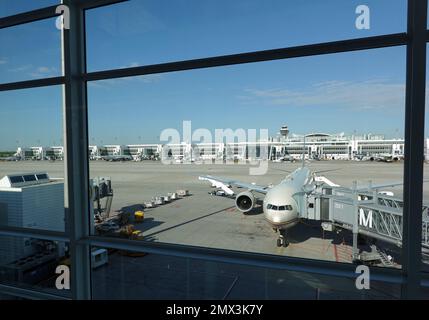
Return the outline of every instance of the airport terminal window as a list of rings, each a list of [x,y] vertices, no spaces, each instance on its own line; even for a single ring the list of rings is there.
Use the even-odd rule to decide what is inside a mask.
[[[360,154],[359,143],[380,141],[396,148],[404,145],[403,133],[405,96],[405,47],[398,47],[365,51],[175,72],[92,82],[88,83],[88,109],[89,143],[103,140],[105,145],[96,145],[90,163],[90,177],[98,184],[109,185],[107,195],[91,201],[94,209],[93,234],[139,240],[309,258],[338,262],[351,263],[358,255],[372,257],[375,249],[383,253],[370,263],[380,266],[401,268],[401,251],[394,244],[401,235],[401,209],[395,208],[402,203],[403,161],[390,161],[391,154],[370,153],[378,160],[364,159],[328,146],[346,142]],[[258,202],[265,199],[265,195],[257,192],[259,186],[273,188],[296,169],[302,169],[302,156],[306,157],[305,166],[321,178],[305,187],[314,189],[313,200],[300,195],[271,202],[271,210],[282,213],[282,223],[292,227],[280,232],[290,243],[279,250],[276,240],[280,235],[272,231],[280,222],[272,220],[273,227],[264,218],[271,219]],[[352,204],[354,180],[358,182],[356,198],[367,194],[374,203],[361,208],[360,227],[371,234],[354,240],[347,224],[355,221],[351,204],[332,225],[332,230],[323,231],[319,218],[325,214],[332,217],[323,194],[329,192],[339,198],[346,197]],[[250,141],[209,141],[208,134],[214,139],[217,130],[229,128],[247,133],[255,129],[259,143],[264,150],[257,159]],[[219,186],[214,192],[210,183],[198,179],[205,174],[247,183],[250,187],[232,188],[234,194],[230,196]],[[386,218],[397,222],[392,229],[385,229],[378,215],[373,221],[369,212],[380,205],[387,207],[379,216],[396,209],[395,214]],[[303,155],[303,133],[329,132],[329,140],[322,134],[327,151],[319,147],[318,134],[307,141]],[[319,224],[318,228],[312,228],[286,215],[286,211],[293,213],[295,207],[308,209],[298,210],[301,220]],[[260,175],[251,175],[249,169],[258,167],[263,159],[267,160],[267,171]],[[195,151],[199,146],[212,148],[214,142],[219,143],[215,153],[207,155]],[[289,145],[299,144],[291,159],[284,161],[284,149]],[[281,136],[279,130],[285,123],[287,118],[289,135]],[[111,151],[105,156],[100,153],[108,144]],[[353,251],[353,241],[358,241],[359,253]],[[147,149],[155,151],[156,157],[148,157]],[[180,191],[189,191],[189,196],[178,196]],[[324,180],[324,189],[315,189]],[[267,129],[267,136],[261,136],[262,129]],[[398,183],[395,187],[379,185]],[[335,186],[347,188],[338,192]],[[309,202],[314,202],[315,208],[308,207]],[[256,184],[256,191],[252,191],[252,183]],[[380,192],[388,192],[390,199]],[[143,124],[140,119],[151,119]],[[260,140],[273,142],[262,144]],[[285,203],[295,201],[294,206]],[[301,250],[293,250],[296,244]],[[306,76],[295,76],[300,72]]]
[[[60,32],[56,27],[56,18],[47,19],[0,30],[0,60],[0,83],[12,82],[36,79],[53,77],[62,75],[61,62],[61,41]]]
[[[323,1],[301,0],[284,1],[280,0],[238,0],[232,1],[224,0],[218,1],[182,0],[173,2],[166,0],[131,0],[131,1],[88,11],[86,16],[87,26],[87,46],[88,70],[93,71],[137,66],[262,50],[362,37],[363,33],[355,28],[356,6],[363,4],[357,0],[349,1],[327,0]],[[370,30],[365,30],[364,37],[391,33],[404,32],[406,28],[406,0],[371,0],[364,3],[371,8],[372,17],[378,22],[371,24]],[[110,54],[116,58],[110,60]]]
[[[374,299],[391,300],[400,298],[400,286],[396,284],[387,284],[376,281],[372,282],[372,290],[357,290],[354,283],[354,279],[333,276],[313,275],[301,272],[295,272],[225,263],[206,261],[198,259],[184,258],[104,248],[109,251],[108,261],[92,267],[92,281],[93,299],[101,300],[120,299],[128,300],[133,299],[143,299],[147,300],[160,299],[188,299],[223,300],[246,299],[303,299],[307,300],[318,299],[322,300],[327,299]]]
[[[406,1],[369,1],[378,22],[367,31],[357,31],[354,26],[356,2],[327,1],[316,11],[310,1],[289,2],[277,1],[215,2],[195,2],[190,11],[183,1],[172,4],[148,0],[127,2],[86,11],[87,70],[91,71],[125,68],[126,77],[114,79],[120,72],[114,70],[75,77],[78,83],[88,80],[90,183],[90,235],[103,235],[106,243],[115,243],[114,237],[138,240],[141,247],[147,242],[243,251],[349,263],[356,259],[372,265],[401,269],[401,252],[394,244],[401,238],[405,86],[406,41],[409,45],[414,38],[398,34],[372,40],[386,48],[272,61],[191,70],[196,64],[182,64],[182,60],[401,32],[406,30]],[[4,144],[0,151],[0,171],[5,173],[0,188],[33,189],[61,185],[64,176],[61,95],[61,88],[36,79],[61,76],[60,32],[55,28],[55,17],[0,30],[0,40],[9,45],[0,49],[0,121],[0,135]],[[214,298],[242,298],[244,293],[259,291],[244,288],[250,281],[230,281],[239,270],[235,264],[224,280],[217,278],[219,269],[228,268],[211,262],[169,257],[110,249],[108,244],[91,248],[87,258],[91,261],[93,298],[113,298],[105,294],[111,286],[120,287],[113,297],[147,297],[146,286],[152,281],[144,275],[141,286],[130,285],[135,279],[118,276],[118,270],[137,268],[165,267],[163,257],[178,266],[175,271],[183,274],[180,290],[166,289],[163,280],[170,284],[167,271],[155,279],[157,297]],[[81,256],[69,257],[69,245],[60,245],[58,241],[36,240],[22,232],[22,237],[1,236],[2,253],[20,255],[9,261],[0,261],[2,282],[63,294],[53,288],[52,266],[86,259]],[[291,185],[298,184],[307,167],[313,171],[310,182],[289,200],[270,207],[275,210],[307,208],[294,227],[286,232],[287,239],[276,243],[270,225],[263,220],[262,195],[273,196],[275,188],[284,177],[292,173]],[[306,289],[300,285],[311,282],[312,274],[303,274],[306,279],[288,284],[279,297],[290,291],[321,299],[321,286],[328,291],[327,299],[354,293],[354,279],[342,289],[321,285],[322,276],[313,276],[317,284]],[[219,128],[267,129],[269,135],[257,137],[250,145],[235,134],[234,140],[213,144],[206,133]],[[328,208],[346,208],[348,203],[329,203],[355,197],[359,204],[359,226],[366,234],[355,239],[347,228],[347,212],[334,212],[345,219],[333,221]],[[5,214],[0,215],[0,233],[8,226],[51,230],[51,218],[33,221],[23,212],[13,224]],[[49,205],[55,219],[64,215],[64,198],[55,197],[57,206],[32,194],[32,209]],[[267,283],[282,283],[292,273],[267,281],[267,269],[247,271],[253,280],[265,281],[264,298],[277,296],[267,291]],[[190,274],[201,266],[216,271],[201,282]],[[173,61],[181,72],[172,72],[169,66],[138,69],[132,67]],[[27,263],[46,256],[51,260],[36,271],[26,269]],[[269,161],[265,175],[249,175],[249,170]],[[0,6],[11,14],[21,12],[22,2],[10,10],[3,2]],[[0,212],[10,212],[11,205],[0,200]],[[399,288],[388,288],[390,298],[399,297]],[[332,224],[321,229],[320,220],[330,220]],[[4,84],[11,81],[35,80],[27,83]],[[24,250],[10,250],[12,241]],[[174,141],[171,129],[179,132],[179,139]],[[359,255],[351,248],[356,239]],[[383,282],[380,288],[384,298],[386,286]],[[34,43],[25,39],[38,39],[36,49]],[[148,71],[154,73],[131,77]],[[39,85],[39,89],[23,89]],[[381,293],[373,289],[371,296]],[[261,22],[261,15],[270,19]],[[72,241],[78,247],[84,244]]]
[[[65,232],[64,187],[63,179],[64,175],[63,148],[62,90],[61,86],[46,87],[5,92],[0,92],[0,188],[0,225]],[[56,147],[61,151],[57,156],[47,153]]]

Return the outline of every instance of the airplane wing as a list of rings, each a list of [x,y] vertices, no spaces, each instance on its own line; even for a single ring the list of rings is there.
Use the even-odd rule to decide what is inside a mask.
[[[208,175],[206,176],[199,176],[199,180],[203,180],[211,182],[214,187],[220,188],[226,192],[228,194],[233,196],[234,192],[230,187],[231,186],[235,186],[245,188],[252,191],[259,192],[259,193],[266,194],[269,188],[268,186],[262,186],[250,183],[247,183],[234,180],[230,179],[226,179]]]

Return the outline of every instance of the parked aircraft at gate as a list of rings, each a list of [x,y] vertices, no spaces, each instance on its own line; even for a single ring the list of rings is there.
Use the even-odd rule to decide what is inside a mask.
[[[277,240],[277,246],[287,246],[286,231],[297,224],[301,218],[301,216],[307,208],[300,208],[299,203],[299,198],[311,194],[316,188],[322,184],[326,184],[332,187],[341,187],[325,177],[317,174],[324,172],[332,171],[333,170],[319,171],[312,171],[304,164],[292,172],[278,184],[274,186],[263,186],[251,183],[247,183],[234,180],[216,177],[208,175],[199,177],[200,180],[205,180],[211,182],[212,186],[221,189],[230,196],[235,196],[235,203],[237,209],[244,213],[251,211],[256,206],[258,198],[255,194],[261,194],[264,202],[262,203],[264,216],[275,232],[279,232],[279,237]],[[402,182],[380,185],[373,185],[365,190],[371,190],[402,185]],[[231,188],[233,186],[248,189],[236,195]]]

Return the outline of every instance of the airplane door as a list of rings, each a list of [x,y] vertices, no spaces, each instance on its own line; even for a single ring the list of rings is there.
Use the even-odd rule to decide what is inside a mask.
[[[322,221],[326,221],[330,220],[329,217],[329,198],[325,198],[321,197],[320,200],[320,217]]]
[[[307,219],[311,219],[312,220],[316,219],[316,201],[315,197],[311,196],[307,198]]]

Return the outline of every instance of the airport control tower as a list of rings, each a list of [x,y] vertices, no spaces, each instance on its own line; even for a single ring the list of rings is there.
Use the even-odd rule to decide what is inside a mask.
[[[282,139],[283,140],[285,140],[287,137],[289,133],[289,131],[288,126],[285,125],[281,127],[280,132]]]

